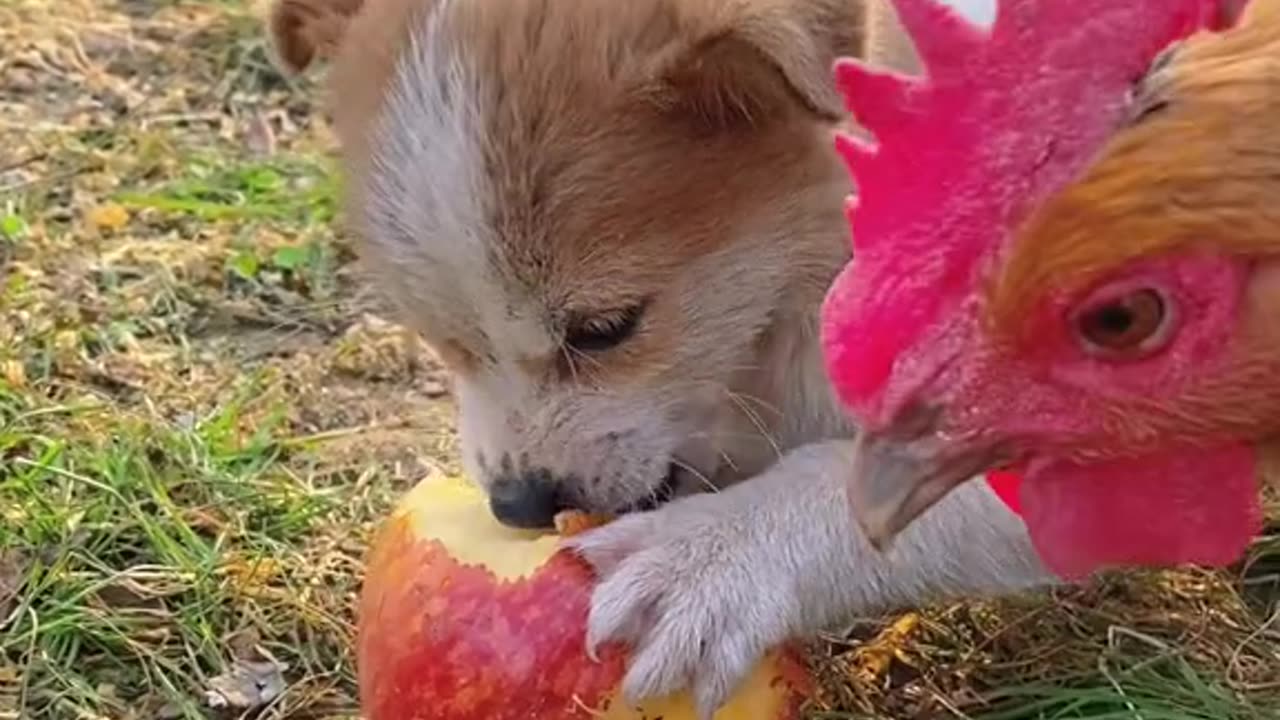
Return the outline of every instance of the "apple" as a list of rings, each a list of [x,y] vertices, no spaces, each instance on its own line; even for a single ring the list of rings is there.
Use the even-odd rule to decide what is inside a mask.
[[[367,720],[697,720],[692,701],[686,693],[633,708],[618,697],[625,668],[625,651],[620,647],[603,648],[598,662],[586,656],[584,641],[589,599],[594,579],[589,567],[575,555],[558,547],[559,536],[509,529],[492,518],[483,492],[461,480],[437,474],[423,480],[403,498],[372,546],[359,608],[357,654],[361,705]],[[812,680],[794,652],[782,647],[766,657],[716,716],[716,720],[795,720]]]

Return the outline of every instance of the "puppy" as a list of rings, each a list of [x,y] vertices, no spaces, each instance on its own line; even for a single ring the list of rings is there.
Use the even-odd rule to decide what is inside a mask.
[[[633,513],[576,541],[575,547],[601,574],[589,620],[589,644],[624,641],[634,648],[623,690],[636,699],[690,686],[707,718],[768,647],[862,613],[951,595],[1011,591],[1048,581],[1021,524],[983,483],[965,484],[908,531],[888,554],[875,553],[855,531],[841,485],[850,472],[853,429],[828,390],[817,340],[818,305],[849,252],[841,204],[849,184],[830,144],[844,113],[828,73],[835,57],[872,52],[906,69],[915,61],[885,8],[841,0],[276,0],[269,25],[280,60],[293,72],[330,59],[331,113],[342,147],[350,216],[367,260],[405,321],[427,339],[455,375],[465,467],[488,490],[494,515],[511,526],[548,526],[557,510]]]

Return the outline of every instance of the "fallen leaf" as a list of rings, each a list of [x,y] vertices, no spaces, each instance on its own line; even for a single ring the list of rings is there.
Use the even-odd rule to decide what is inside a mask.
[[[212,708],[253,709],[267,704],[282,694],[287,687],[282,673],[287,667],[274,660],[254,661],[236,660],[228,671],[209,680],[205,695],[206,704]]]
[[[284,246],[277,248],[272,258],[272,264],[283,270],[297,270],[313,259],[314,251],[311,246],[298,246]]]
[[[20,389],[26,386],[27,378],[24,365],[20,362],[15,360],[7,360],[0,364],[0,374],[11,387],[16,389]]]
[[[858,681],[867,684],[874,683],[888,670],[893,659],[904,660],[903,646],[920,624],[920,616],[915,613],[907,613],[896,620],[868,642],[854,652],[851,661],[851,672]]]
[[[127,710],[120,720],[176,720],[186,715],[184,706],[191,703],[185,703],[177,699],[167,697],[156,692],[152,692],[130,702]]]
[[[28,225],[21,216],[11,213],[0,215],[0,235],[11,241],[17,240],[25,236],[28,230]]]
[[[228,649],[232,657],[247,660],[259,660],[264,659],[263,655],[259,650],[261,639],[259,633],[252,626],[241,630],[233,632],[223,637],[223,643]]]
[[[96,229],[117,231],[129,222],[130,216],[128,210],[117,204],[109,203],[91,208],[87,214],[88,223]]]
[[[276,145],[275,135],[269,118],[260,111],[254,111],[247,120],[244,130],[244,136],[246,144],[251,152],[258,157],[266,157],[275,153]]]
[[[195,529],[215,534],[226,530],[230,521],[216,508],[208,507],[202,508],[197,507],[183,509],[183,516],[186,524]],[[176,423],[180,426],[186,428],[194,428],[197,422],[196,418],[187,412],[176,417]]]
[[[241,591],[252,591],[260,588],[280,576],[282,569],[280,563],[274,559],[267,557],[248,558],[236,556],[223,564],[218,570],[219,574],[229,579],[235,588]]]
[[[16,549],[0,549],[0,625],[8,615],[12,602],[25,582],[25,576],[30,563],[26,554]]]
[[[449,387],[447,381],[442,378],[438,377],[428,377],[423,380],[420,385],[420,390],[426,397],[436,399],[449,395]]]
[[[74,330],[60,330],[54,337],[54,346],[57,351],[69,351],[78,350],[80,345],[80,333]]]

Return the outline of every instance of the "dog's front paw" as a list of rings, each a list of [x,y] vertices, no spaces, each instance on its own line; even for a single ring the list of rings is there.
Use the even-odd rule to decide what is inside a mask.
[[[760,542],[757,528],[724,497],[710,495],[687,498],[651,512],[627,516],[570,540],[567,544],[594,566],[601,580],[592,598],[587,637],[589,651],[614,640],[632,647],[631,663],[623,684],[624,695],[632,701],[661,696],[691,686],[700,716],[709,719],[770,647],[785,640],[795,607],[793,585],[783,566],[769,560],[769,547]]]

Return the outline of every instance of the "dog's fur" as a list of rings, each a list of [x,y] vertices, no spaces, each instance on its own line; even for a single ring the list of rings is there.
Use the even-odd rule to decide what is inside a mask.
[[[1021,525],[982,483],[970,483],[939,505],[881,556],[854,531],[841,487],[849,471],[852,429],[826,385],[817,337],[818,308],[829,283],[848,256],[847,230],[840,209],[849,182],[832,151],[830,134],[844,115],[828,75],[835,57],[868,53],[905,69],[915,62],[890,13],[846,0],[276,0],[270,24],[279,58],[292,71],[329,59],[333,120],[342,145],[352,220],[383,289],[448,364],[456,380],[465,467],[493,496],[496,515],[515,524],[542,524],[553,506],[605,511],[636,509],[672,489],[717,488],[622,518],[575,543],[601,573],[590,619],[589,642],[628,641],[636,648],[624,689],[635,698],[692,684],[704,714],[717,706],[766,647],[858,613],[945,595],[1018,589],[1047,581]]]

